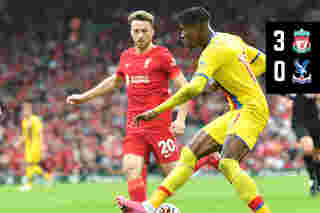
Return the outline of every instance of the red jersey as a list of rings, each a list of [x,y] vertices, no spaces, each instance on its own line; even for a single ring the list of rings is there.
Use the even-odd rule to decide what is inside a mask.
[[[163,127],[169,127],[172,120],[171,111],[167,111],[158,116],[155,120],[144,122],[143,120],[138,129],[131,120],[138,114],[151,109],[163,102],[169,98],[169,79],[173,79],[180,73],[180,69],[176,64],[175,60],[167,48],[159,46],[156,46],[144,54],[137,53],[135,48],[129,48],[121,54],[119,66],[116,73],[119,76],[126,82],[128,101],[127,124],[127,132],[141,132],[146,128]]]

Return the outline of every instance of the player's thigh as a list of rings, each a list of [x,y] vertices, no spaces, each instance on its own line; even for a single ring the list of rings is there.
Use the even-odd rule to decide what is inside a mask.
[[[218,144],[223,145],[225,141],[225,139],[227,135],[228,130],[233,121],[235,120],[238,113],[238,111],[229,111],[208,124],[203,128],[203,132],[204,131],[214,139]]]
[[[136,135],[130,134],[125,137],[123,144],[123,172],[124,172],[129,176],[140,176],[145,162],[148,158],[149,154],[148,146],[143,140],[143,139],[141,135]]]
[[[202,129],[196,133],[191,140],[187,145],[195,155],[197,158],[198,159],[199,159],[214,152],[220,152],[222,145],[220,144],[210,135],[203,129]]]
[[[33,158],[31,150],[26,150],[24,154],[24,159],[26,164],[29,165],[27,164],[32,164],[33,160]]]
[[[176,162],[179,158],[179,150],[176,143],[176,139],[173,134],[169,131],[169,128],[162,128],[164,129],[153,130],[147,131],[149,132],[145,134],[145,140],[148,141],[148,142],[157,161],[160,166],[165,174],[174,166],[174,162]]]
[[[256,114],[253,112],[245,110],[238,110],[237,114],[236,115],[230,125],[227,132],[227,136],[235,136],[244,144],[251,150],[253,149],[257,141],[259,136],[267,125],[267,120],[263,118],[265,116],[260,116]],[[229,140],[228,139],[227,137],[225,143]]]
[[[40,162],[41,158],[41,153],[40,144],[35,144],[31,149],[32,163],[37,164]]]

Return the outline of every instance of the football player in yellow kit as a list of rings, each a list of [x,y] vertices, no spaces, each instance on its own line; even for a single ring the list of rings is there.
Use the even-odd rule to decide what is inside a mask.
[[[267,124],[269,117],[269,110],[265,96],[256,78],[265,71],[265,57],[263,53],[247,44],[239,37],[226,33],[214,32],[210,26],[210,20],[211,16],[207,10],[201,7],[194,7],[182,11],[178,16],[183,38],[185,45],[191,48],[200,47],[204,49],[200,57],[197,69],[194,78],[174,95],[158,106],[151,110],[136,116],[135,121],[138,126],[140,120],[148,121],[154,118],[159,114],[176,106],[184,103],[201,93],[210,80],[214,85],[224,90],[227,99],[231,110],[208,124],[195,135],[189,144],[185,146],[181,152],[179,163],[153,194],[149,200],[141,203],[128,200],[121,196],[116,197],[120,208],[124,207],[137,213],[151,213],[188,180],[198,159],[213,152],[217,152],[222,147],[221,159],[217,161],[217,168],[233,186],[240,197],[254,213],[270,213],[271,211],[265,203],[258,191],[254,180],[245,173],[239,166],[240,162],[254,147],[258,137]]]
[[[23,114],[22,127],[22,136],[20,142],[21,143],[24,143],[25,148],[24,157],[26,165],[26,176],[28,181],[23,187],[22,185],[21,191],[27,191],[31,189],[32,185],[33,175],[36,174],[42,175],[47,181],[51,181],[51,175],[43,171],[39,164],[41,159],[41,146],[43,142],[43,129],[42,131],[43,125],[41,119],[37,116],[33,114],[32,109],[32,105],[31,101],[26,101],[23,105]],[[16,143],[16,146],[20,143]]]

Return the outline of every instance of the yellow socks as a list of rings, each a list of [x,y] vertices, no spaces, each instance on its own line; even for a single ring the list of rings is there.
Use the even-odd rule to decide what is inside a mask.
[[[151,195],[150,202],[153,206],[154,208],[158,208],[167,198],[179,188],[186,183],[186,182],[193,173],[193,171],[197,161],[196,157],[190,149],[190,148],[186,146],[182,149],[181,154],[181,156],[178,162],[178,164],[171,172],[168,177],[166,177],[158,189]]]
[[[46,181],[50,182],[52,179],[52,174],[48,172],[46,173],[44,173],[44,177]]]
[[[42,168],[38,165],[37,164],[32,166],[33,174],[38,174],[42,176],[43,176],[44,173]]]
[[[239,163],[239,162],[232,159],[221,159],[220,161],[219,168],[220,170],[228,180],[234,187],[235,189],[238,193],[240,197],[240,199],[246,202],[253,212],[260,213],[271,213],[271,212],[264,203],[262,197],[258,195],[258,193],[256,185],[252,178],[251,178],[240,168]]]
[[[26,171],[26,175],[28,180],[27,185],[31,185],[30,186],[32,185],[32,181],[33,177],[32,179],[33,175],[32,166],[27,166]]]
[[[50,181],[52,177],[51,178],[51,174],[47,173],[44,173],[43,169],[38,165],[36,164],[32,165],[31,165],[27,167],[26,171],[26,175],[28,179],[28,185],[32,185],[33,175],[36,174],[42,175],[47,181]]]

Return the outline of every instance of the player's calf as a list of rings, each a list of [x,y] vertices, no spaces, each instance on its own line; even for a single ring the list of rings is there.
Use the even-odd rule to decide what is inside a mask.
[[[123,170],[125,173],[127,177],[128,190],[130,197],[131,200],[137,201],[141,202],[146,200],[147,198],[146,186],[144,178],[142,176],[142,172],[144,168],[144,161],[143,157],[131,154],[129,154],[124,156],[123,163]]]
[[[269,213],[271,212],[265,204],[262,198],[258,193],[256,185],[252,178],[249,177],[240,167],[240,161],[249,153],[249,149],[245,142],[240,138],[236,136],[229,136],[226,142],[223,147],[222,157],[219,163],[219,168],[226,178],[234,187],[237,192],[238,192],[240,199],[247,203],[249,207],[253,212],[262,213]]]

